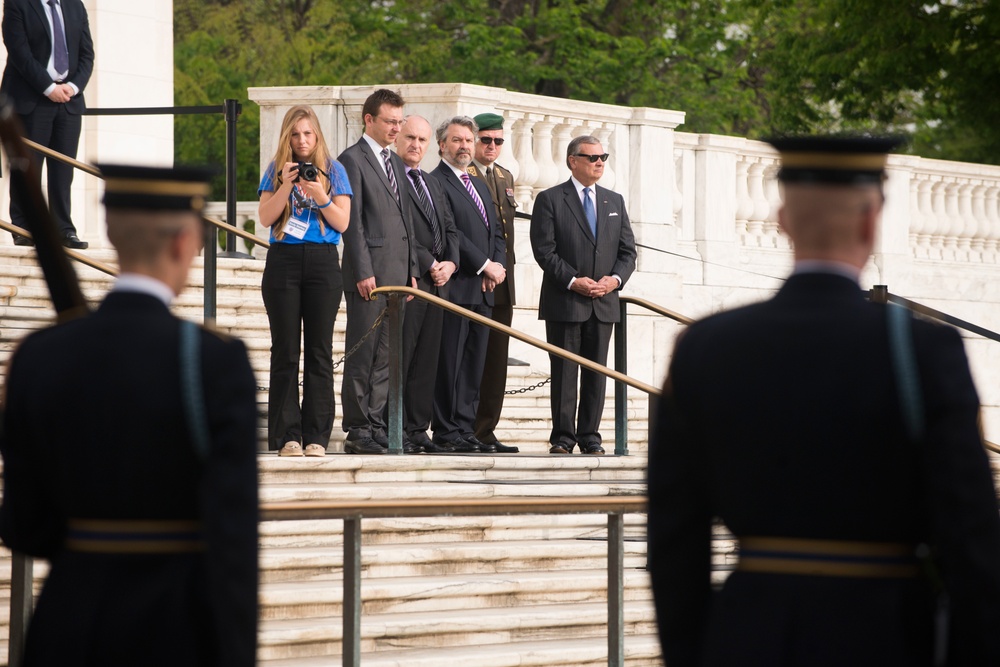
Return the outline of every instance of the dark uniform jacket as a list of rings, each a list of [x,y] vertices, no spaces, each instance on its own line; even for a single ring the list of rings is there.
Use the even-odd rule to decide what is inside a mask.
[[[835,666],[907,666],[931,664],[935,596],[928,576],[898,578],[800,575],[735,571],[716,595],[709,586],[711,525],[718,516],[735,536],[930,545],[951,601],[950,665],[999,665],[1000,651],[1000,524],[992,479],[977,424],[979,404],[959,334],[949,327],[912,320],[913,351],[923,396],[924,430],[916,442],[907,435],[890,354],[886,306],[869,303],[853,280],[831,273],[794,274],[772,300],[707,318],[690,326],[678,340],[651,444],[649,471],[649,516],[650,566],[665,658],[670,667],[701,665]]]
[[[515,289],[515,216],[517,205],[514,193],[514,179],[511,172],[493,162],[490,177],[474,163],[469,165],[467,172],[483,181],[487,186],[493,199],[494,209],[503,229],[503,233],[506,246],[506,261],[505,266],[507,273],[506,279],[494,291],[495,305],[515,305],[516,294]]]
[[[9,548],[50,560],[51,568],[29,628],[25,665],[89,665],[98,666],[171,665],[255,665],[257,609],[257,508],[255,383],[243,343],[200,329],[201,381],[209,443],[205,456],[198,454],[184,416],[179,358],[180,323],[157,298],[141,293],[111,292],[95,314],[31,334],[15,352],[9,367],[2,439],[4,496],[0,514],[0,536]],[[80,519],[110,521],[196,521],[202,524],[204,550],[200,552],[140,554],[89,553],[66,548],[69,521]]]

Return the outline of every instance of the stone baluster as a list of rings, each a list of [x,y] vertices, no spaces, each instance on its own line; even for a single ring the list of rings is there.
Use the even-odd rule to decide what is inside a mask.
[[[977,234],[972,239],[972,250],[981,261],[983,260],[986,243],[990,230],[990,226],[985,209],[985,196],[987,189],[987,185],[979,180],[972,189],[972,216],[976,223]]]
[[[497,162],[511,173],[516,184],[520,171],[520,167],[516,155],[516,141],[513,128],[522,115],[516,112],[508,111],[504,111],[504,136],[506,140],[505,145]]]
[[[787,237],[780,229],[778,222],[778,212],[781,206],[781,200],[777,177],[779,166],[775,161],[771,160],[765,167],[763,178],[764,192],[768,208],[765,226],[765,234],[774,240],[774,247],[781,249],[787,249],[791,247]]]
[[[562,183],[570,178],[570,171],[566,163],[566,155],[569,144],[572,139],[574,130],[580,127],[580,121],[572,119],[566,119],[561,123],[556,125],[553,134],[553,144],[552,155],[557,171],[557,183]]]
[[[948,185],[944,179],[939,178],[933,182],[931,197],[931,214],[928,221],[929,253],[929,259],[942,259],[944,255],[944,245],[943,238],[948,227],[946,208],[946,193]]]
[[[945,259],[954,260],[958,258],[958,237],[963,226],[958,207],[959,193],[961,186],[955,178],[949,178],[945,190],[945,214],[944,218],[946,225],[943,237],[944,246],[943,250]]]
[[[749,159],[742,155],[737,157],[736,166],[736,173],[735,194],[736,198],[735,215],[736,233],[742,245],[756,245],[751,237],[749,222],[753,212],[753,203],[750,197],[748,180],[749,176]]]
[[[961,225],[957,232],[959,256],[964,261],[980,262],[981,257],[979,252],[973,252],[973,244],[977,239],[979,231],[979,223],[974,214],[973,207],[973,193],[976,185],[970,181],[965,181],[959,184],[957,200],[958,215]]]
[[[674,169],[673,176],[670,180],[673,189],[672,198],[672,221],[676,226],[680,226],[681,216],[683,209],[683,194],[682,190],[683,168],[684,163],[683,154],[683,150],[677,149],[674,152]]]
[[[613,167],[616,157],[612,149],[610,140],[614,127],[612,124],[605,124],[594,129],[593,134],[601,143],[604,151],[611,154],[608,163],[605,164],[604,172],[600,180],[600,185],[609,189],[615,189],[616,175]]]
[[[526,212],[530,213],[533,207],[534,195],[534,186],[538,178],[538,168],[533,155],[532,144],[532,130],[537,118],[531,114],[525,114],[515,125],[513,130],[515,155],[520,170],[515,179],[515,198]]]
[[[908,222],[908,236],[911,251],[915,257],[926,257],[926,249],[923,244],[923,240],[926,236],[925,232],[926,226],[926,215],[924,207],[923,197],[926,191],[924,187],[927,182],[925,178],[919,175],[914,175],[910,183],[910,218]]]
[[[994,182],[986,187],[984,195],[984,211],[987,223],[984,250],[985,254],[984,261],[989,262],[996,261],[1000,247],[1000,184]]]
[[[533,187],[536,192],[552,187],[559,182],[559,170],[554,160],[553,129],[557,123],[547,116],[544,121],[535,122],[532,129],[532,135],[533,155],[535,159],[538,175]]]
[[[748,226],[757,238],[757,245],[768,247],[774,247],[773,241],[765,237],[767,217],[770,211],[770,207],[764,193],[764,180],[765,167],[762,163],[760,158],[754,158],[751,163],[748,171],[749,195],[752,205],[752,211],[748,222]]]

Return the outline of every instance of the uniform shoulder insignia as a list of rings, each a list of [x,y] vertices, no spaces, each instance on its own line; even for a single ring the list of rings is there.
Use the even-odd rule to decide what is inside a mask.
[[[471,165],[466,168],[466,172],[471,176],[478,177],[479,175],[477,170],[475,166]]]

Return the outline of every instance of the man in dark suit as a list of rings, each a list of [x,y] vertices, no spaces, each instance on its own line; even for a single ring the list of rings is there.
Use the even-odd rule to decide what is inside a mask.
[[[398,155],[389,150],[403,123],[403,98],[396,92],[379,88],[367,98],[362,109],[365,131],[360,140],[345,150],[338,158],[347,172],[353,192],[349,227],[343,234],[344,252],[342,266],[347,313],[346,348],[351,351],[364,337],[364,342],[345,360],[341,396],[343,415],[342,425],[346,434],[345,451],[357,454],[385,454],[388,446],[386,418],[388,391],[388,327],[384,320],[372,334],[368,334],[384,307],[384,300],[372,301],[369,293],[378,286],[414,285],[409,225],[404,210],[405,168]]]
[[[4,0],[2,26],[3,39],[7,52],[7,60],[0,88],[0,92],[10,99],[23,124],[26,138],[70,157],[75,157],[82,126],[81,115],[85,108],[83,93],[93,70],[94,54],[87,13],[81,0]],[[49,206],[58,225],[63,244],[68,248],[85,249],[89,245],[78,238],[71,216],[71,190],[74,168],[49,157],[47,164]],[[33,227],[23,200],[24,192],[10,191],[11,222],[31,232]],[[15,245],[34,245],[27,236],[14,235]]]
[[[432,130],[427,120],[416,115],[408,116],[395,141],[397,151],[406,166],[405,202],[412,225],[414,241],[413,247],[418,269],[417,284],[419,289],[443,298],[447,298],[449,280],[459,266],[459,238],[450,204],[439,182],[420,169],[420,165],[431,139]],[[433,415],[434,390],[441,344],[442,310],[419,299],[407,303],[403,325],[404,411],[404,444],[431,453],[443,453],[453,451],[451,447],[433,443],[427,434]]]
[[[4,499],[0,512],[0,536],[10,549],[50,560],[50,571],[29,626],[24,665],[77,665],[121,667],[141,664],[250,666],[255,664],[257,611],[257,534],[256,385],[243,343],[172,316],[168,304],[184,287],[192,260],[201,250],[205,234],[199,211],[209,191],[208,170],[146,168],[103,165],[108,236],[118,252],[122,272],[97,312],[31,334],[16,350],[8,368],[0,450],[3,456]]]
[[[479,128],[473,163],[468,168],[468,173],[480,179],[487,185],[497,217],[502,226],[506,248],[507,279],[494,290],[494,303],[491,316],[494,321],[507,326],[511,326],[515,296],[514,266],[515,262],[514,218],[517,205],[514,195],[514,181],[511,173],[496,163],[504,143],[503,116],[493,113],[482,113],[473,118]],[[475,423],[475,435],[480,442],[495,444],[498,453],[517,453],[519,448],[499,443],[494,432],[502,412],[507,375],[509,336],[490,330],[488,345]]]
[[[567,163],[572,174],[570,180],[540,193],[535,201],[530,229],[530,238],[535,258],[544,272],[539,302],[539,318],[545,320],[547,342],[601,364],[606,364],[613,324],[620,319],[618,293],[635,269],[636,252],[633,234],[622,196],[597,185],[609,157],[598,140],[591,136],[579,136],[570,141],[567,152]],[[550,454],[568,454],[578,443],[583,454],[605,454],[599,429],[605,400],[606,377],[584,369],[581,374],[579,412],[577,408],[577,384],[578,366],[550,354],[552,379],[551,406],[553,426],[550,436]]]
[[[777,220],[794,247],[795,270],[772,300],[712,316],[692,325],[679,337],[659,407],[649,463],[649,562],[665,660],[671,667],[767,665],[839,666],[998,665],[1000,657],[1000,523],[990,469],[977,423],[979,404],[959,334],[949,327],[911,318],[904,308],[867,302],[857,282],[876,239],[886,155],[896,140],[808,137],[772,141],[781,152],[784,201]],[[712,593],[710,574],[713,519],[720,518],[739,541],[740,562],[719,593]]]
[[[436,133],[442,160],[432,175],[438,179],[451,205],[459,235],[459,269],[450,279],[448,299],[456,304],[486,317],[490,316],[494,291],[506,278],[506,252],[502,228],[495,214],[488,189],[482,181],[469,176],[467,169],[471,162],[478,128],[471,117],[458,116],[441,123]],[[459,452],[496,453],[495,444],[478,442],[474,432],[476,410],[490,328],[453,314],[445,313],[443,318],[439,370],[435,389],[433,441]]]

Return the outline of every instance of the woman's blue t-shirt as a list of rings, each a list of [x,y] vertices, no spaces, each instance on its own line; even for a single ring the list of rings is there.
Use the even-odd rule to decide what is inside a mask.
[[[294,244],[309,243],[328,243],[339,244],[342,235],[324,221],[325,234],[321,234],[319,223],[322,218],[322,213],[313,199],[306,196],[304,191],[296,184],[293,188],[290,196],[291,216],[308,224],[308,229],[302,240],[287,233],[279,242],[274,237],[274,225],[271,229],[270,242]],[[329,193],[331,197],[339,195],[354,196],[343,164],[331,159],[327,164],[327,171],[331,185]],[[273,160],[265,170],[258,189],[258,197],[264,192],[274,192],[276,188],[277,171]]]

